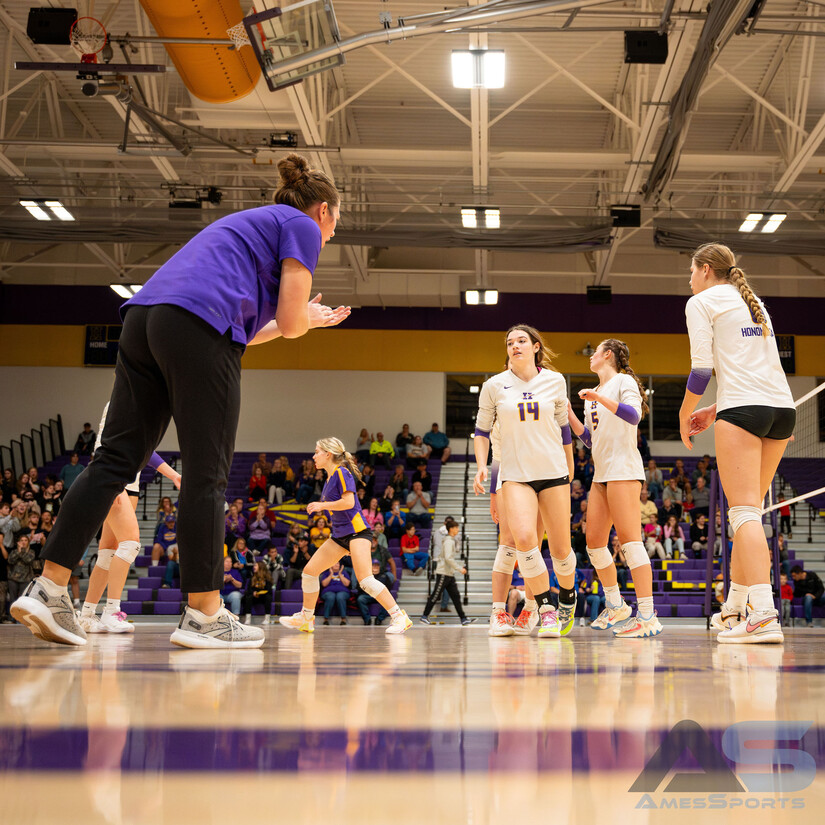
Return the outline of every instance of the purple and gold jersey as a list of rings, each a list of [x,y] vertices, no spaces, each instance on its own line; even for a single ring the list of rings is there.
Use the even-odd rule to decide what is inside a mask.
[[[343,466],[338,466],[333,472],[325,484],[322,495],[322,503],[340,500],[346,492],[351,492],[355,499],[353,507],[347,510],[329,511],[331,521],[333,537],[338,538],[360,532],[368,528],[361,511],[356,493],[356,484],[352,474],[349,469]]]

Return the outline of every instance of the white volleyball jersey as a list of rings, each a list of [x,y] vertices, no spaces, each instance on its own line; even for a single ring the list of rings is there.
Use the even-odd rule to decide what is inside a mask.
[[[592,454],[594,462],[594,482],[600,482],[640,479],[644,481],[644,466],[637,444],[637,425],[630,424],[595,401],[584,401],[585,425],[591,434]],[[638,385],[632,377],[623,373],[618,373],[595,391],[606,398],[631,407],[641,415],[641,398]]]
[[[107,402],[104,408],[97,433],[94,450],[97,451],[101,444],[102,435],[105,424],[109,406],[109,402]],[[140,472],[138,472],[136,479],[132,482],[126,485],[125,490],[132,492],[139,493]]]
[[[758,300],[764,314],[769,331],[769,337],[763,337],[761,326],[752,318],[750,310],[733,284],[724,283],[707,289],[689,299],[685,311],[691,347],[691,367],[697,370],[715,369],[717,381],[717,412],[737,406],[756,405],[791,409],[794,404],[787,380],[781,365],[771,320],[762,302]]]
[[[509,370],[488,379],[481,388],[476,427],[483,432],[491,432],[495,422],[500,427],[500,483],[507,481],[523,482],[562,478],[570,474],[562,442],[561,427],[568,425],[566,383],[561,374],[543,368],[531,381],[525,383]]]

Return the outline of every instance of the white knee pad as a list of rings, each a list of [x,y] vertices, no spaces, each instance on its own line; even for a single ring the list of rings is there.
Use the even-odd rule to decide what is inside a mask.
[[[385,586],[372,575],[370,575],[360,580],[359,583],[362,589],[371,597],[376,598],[385,590]]]
[[[762,524],[762,513],[761,508],[753,506],[731,506],[728,512],[728,518],[734,534],[746,523],[752,521]]]
[[[320,589],[319,577],[302,573],[302,589],[304,593],[317,593]]]
[[[109,570],[111,561],[116,551],[112,548],[98,548],[98,555],[96,565],[102,569],[107,571]]]
[[[548,571],[546,565],[541,553],[540,548],[538,547],[526,552],[517,551],[518,563],[522,577],[526,579],[536,577]]]
[[[515,567],[517,552],[515,548],[505,545],[499,545],[492,569],[494,572],[503,573],[511,576]]]
[[[650,559],[646,550],[644,543],[639,541],[622,544],[622,548],[628,568],[631,570],[645,565],[650,566]]]
[[[610,567],[612,563],[612,555],[606,546],[605,547],[595,548],[587,547],[587,552],[592,566],[597,570],[601,570]]]
[[[576,565],[576,558],[575,553],[571,550],[568,555],[568,556],[560,560],[555,557],[551,557],[554,571],[557,576],[564,575],[571,575],[575,573]]]
[[[125,541],[120,543],[114,554],[115,556],[124,560],[130,565],[134,562],[140,551],[140,543],[137,541]]]

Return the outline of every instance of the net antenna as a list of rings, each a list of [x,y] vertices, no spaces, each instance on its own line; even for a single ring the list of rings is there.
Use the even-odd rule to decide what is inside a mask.
[[[108,38],[106,30],[102,23],[94,17],[78,17],[70,29],[70,44],[74,51],[81,56],[81,63],[97,64],[97,56],[107,43]]]

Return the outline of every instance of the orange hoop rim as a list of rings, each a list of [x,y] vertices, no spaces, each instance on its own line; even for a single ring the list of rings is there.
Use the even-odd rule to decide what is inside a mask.
[[[92,21],[99,26],[103,36],[100,46],[96,50],[83,52],[84,55],[96,55],[103,49],[106,44],[108,37],[105,27],[99,19],[89,16],[83,16],[76,19],[70,29],[70,39],[72,47],[77,51],[80,51],[72,40],[76,28],[81,21]]]

